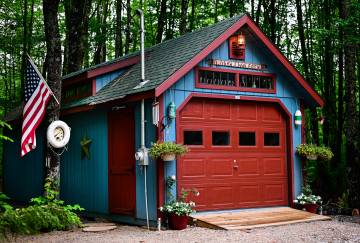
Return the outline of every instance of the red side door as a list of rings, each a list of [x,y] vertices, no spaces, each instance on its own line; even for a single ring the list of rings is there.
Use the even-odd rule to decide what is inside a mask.
[[[135,215],[136,201],[136,175],[135,173],[136,165],[134,157],[135,149],[135,144],[134,113],[132,109],[128,108],[109,113],[109,124],[108,128],[109,146],[108,170],[109,176],[108,180],[109,196],[109,209],[110,213],[130,215]]]

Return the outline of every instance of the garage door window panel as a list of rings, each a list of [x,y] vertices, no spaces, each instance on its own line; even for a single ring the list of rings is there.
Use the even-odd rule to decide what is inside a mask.
[[[184,140],[184,145],[193,146],[202,146],[203,144],[203,131],[201,130],[194,130],[192,131],[186,130],[183,132]]]
[[[255,147],[256,145],[256,133],[253,131],[240,131],[239,134],[239,146],[244,147],[244,146],[249,147]]]
[[[276,146],[276,147],[280,146],[280,136],[279,132],[265,132],[264,135],[264,146],[269,146],[273,147]]]
[[[212,131],[212,145],[215,146],[230,146],[230,132],[228,131]]]

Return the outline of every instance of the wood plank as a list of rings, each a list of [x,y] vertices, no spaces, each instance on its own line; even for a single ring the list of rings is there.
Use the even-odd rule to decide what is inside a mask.
[[[238,211],[218,212],[202,214],[195,214],[191,216],[194,220],[198,226],[216,229],[240,229],[240,230],[256,228],[261,227],[274,226],[295,223],[316,221],[317,220],[330,220],[330,217],[323,216],[307,212],[286,207],[277,207],[275,208],[268,208],[256,210],[244,210]]]

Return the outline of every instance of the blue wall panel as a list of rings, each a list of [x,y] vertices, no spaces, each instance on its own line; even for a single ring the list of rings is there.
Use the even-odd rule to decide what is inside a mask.
[[[123,73],[125,69],[121,69],[113,72],[102,75],[96,77],[96,92],[97,92],[111,81],[118,77]]]
[[[246,46],[246,58],[245,62],[250,63],[267,64],[267,69],[263,72],[276,74],[276,94],[232,91],[208,89],[203,89],[195,88],[195,71],[191,70],[164,93],[164,112],[172,100],[178,108],[188,96],[191,93],[224,94],[246,96],[260,97],[279,98],[289,112],[293,116],[296,110],[300,109],[299,104],[299,98],[309,98],[304,96],[297,82],[284,68],[281,63],[272,56],[268,50],[264,48],[260,42],[255,38],[251,34],[247,33]],[[295,153],[296,148],[301,142],[301,128],[294,125],[292,116],[293,143],[294,171],[294,181],[295,185],[294,196],[298,195],[301,190],[302,179],[301,170],[301,161]],[[228,60],[228,42],[226,41],[197,65],[202,66],[208,66],[208,59],[215,59]],[[165,141],[176,141],[176,122],[174,121],[164,130],[164,137]],[[165,171],[165,177],[173,175],[176,175],[176,161],[166,164]],[[234,69],[239,70],[239,68],[221,67],[222,68]],[[248,69],[245,71],[252,71]],[[176,193],[174,189],[173,193]]]
[[[78,203],[89,212],[108,213],[108,149],[107,112],[101,110],[89,111],[91,112],[73,114],[64,118],[71,128],[71,138],[68,146],[68,150],[61,156],[61,198],[68,203]],[[90,147],[90,159],[81,160],[81,149],[80,142],[84,136],[92,140]]]
[[[37,129],[36,134],[37,148],[33,150],[21,158],[20,153],[21,131],[21,126],[15,126],[12,131],[7,134],[10,137],[15,141],[13,142],[4,141],[4,192],[11,198],[17,201],[28,202],[32,198],[41,195],[43,190],[42,184],[44,176],[44,169],[43,165],[44,157],[45,129],[41,126]]]
[[[156,185],[157,187],[156,161],[150,159],[149,165],[147,168],[147,180],[148,200],[149,218],[152,220],[156,220],[157,216],[157,203],[156,198],[157,194]],[[145,201],[144,184],[144,170],[142,166],[136,165],[136,206],[137,210],[136,214],[138,219],[146,219]],[[145,101],[145,121],[146,119],[145,128],[145,140],[146,146],[148,149],[151,145],[151,143],[156,141],[156,127],[152,123],[152,101]],[[135,108],[135,132],[136,144],[135,151],[140,147],[140,139],[141,121],[140,117],[141,107],[140,103],[136,103]],[[136,163],[135,158],[133,163]]]

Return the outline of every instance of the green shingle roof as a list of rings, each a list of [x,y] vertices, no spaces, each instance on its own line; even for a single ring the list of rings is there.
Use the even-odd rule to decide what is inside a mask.
[[[115,79],[105,86],[95,95],[75,102],[62,107],[65,108],[88,104],[97,104],[106,102],[111,100],[123,98],[127,95],[154,89],[166,80],[170,76],[193,58],[197,54],[209,45],[218,37],[239,20],[243,15],[239,15],[210,26],[183,35],[177,38],[163,42],[145,50],[145,79],[150,81],[138,89],[133,89],[140,83],[140,62],[131,67],[119,77]],[[97,65],[88,69],[90,70],[115,62],[113,61]],[[80,74],[86,70],[81,70],[81,71],[67,75],[66,78]],[[131,56],[138,55],[138,51]],[[117,61],[121,59],[114,59]]]

